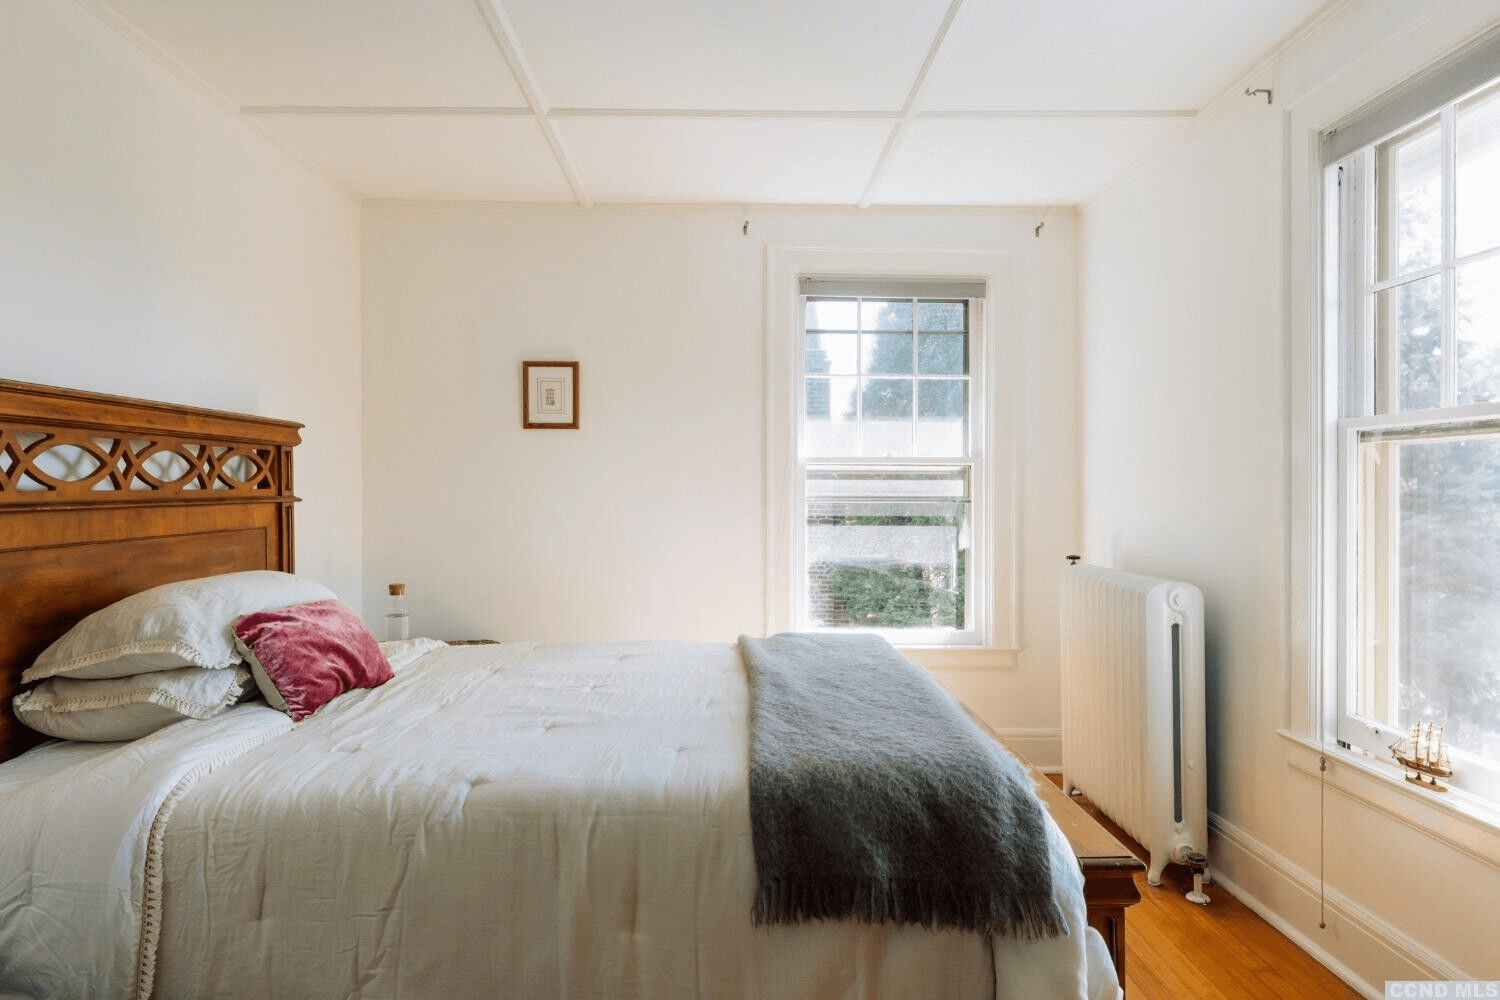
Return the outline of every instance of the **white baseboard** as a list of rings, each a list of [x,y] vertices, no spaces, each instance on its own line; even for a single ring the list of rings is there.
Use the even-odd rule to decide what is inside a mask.
[[[1000,728],[995,730],[1000,739],[1036,769],[1044,773],[1061,773],[1061,730],[1054,728]]]
[[[1319,888],[1317,878],[1224,818],[1210,814],[1210,862],[1216,882],[1357,991],[1371,1000],[1383,1000],[1385,980],[1466,980],[1472,978],[1372,912],[1341,893],[1325,888],[1323,894],[1326,929],[1319,929]],[[1366,977],[1379,977],[1379,988]]]

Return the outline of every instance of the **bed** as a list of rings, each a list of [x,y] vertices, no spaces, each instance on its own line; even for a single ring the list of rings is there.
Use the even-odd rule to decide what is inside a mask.
[[[1090,921],[1080,866],[1056,822],[1044,825],[1053,892],[1068,933],[1050,938],[1002,937],[908,925],[823,920],[757,927],[750,912],[757,890],[746,795],[748,698],[744,668],[734,644],[660,642],[541,647],[523,643],[453,646],[422,640],[383,650],[401,669],[380,688],[350,691],[302,722],[255,700],[124,743],[46,742],[9,711],[24,668],[85,615],[160,584],[252,570],[293,573],[293,423],[0,381],[0,699],[0,800],[0,994],[93,996],[950,997],[1116,997],[1114,963]],[[65,469],[39,458],[61,444]]]

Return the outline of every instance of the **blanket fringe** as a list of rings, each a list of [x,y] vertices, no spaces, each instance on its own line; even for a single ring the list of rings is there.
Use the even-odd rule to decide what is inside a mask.
[[[779,877],[762,880],[752,913],[753,924],[758,927],[818,920],[852,919],[871,924],[914,924],[933,929],[950,928],[1029,940],[1068,934],[1065,918],[1055,903],[1040,906],[1020,902],[979,887],[942,885],[919,882],[895,885],[857,879],[841,880]]]

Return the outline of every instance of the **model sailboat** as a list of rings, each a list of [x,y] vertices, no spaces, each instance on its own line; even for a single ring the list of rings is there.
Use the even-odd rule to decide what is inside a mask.
[[[1396,760],[1407,770],[1415,773],[1405,775],[1408,781],[1426,786],[1438,791],[1447,791],[1447,786],[1439,783],[1437,779],[1451,777],[1453,772],[1444,741],[1443,726],[1418,722],[1413,724],[1410,734],[1401,737],[1389,747]]]

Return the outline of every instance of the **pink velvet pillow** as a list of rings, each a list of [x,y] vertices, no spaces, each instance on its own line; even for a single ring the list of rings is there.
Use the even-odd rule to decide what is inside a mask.
[[[234,629],[239,650],[246,659],[257,683],[270,704],[289,713],[294,722],[302,720],[349,689],[379,686],[394,677],[389,664],[361,620],[338,600],[321,600],[280,609],[257,612],[237,619]]]

